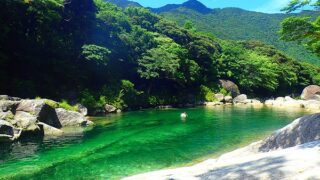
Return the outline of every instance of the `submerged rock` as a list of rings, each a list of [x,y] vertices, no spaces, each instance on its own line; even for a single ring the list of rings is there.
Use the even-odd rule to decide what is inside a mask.
[[[320,113],[316,114],[302,117],[296,120],[287,126],[279,130],[274,133],[268,138],[262,142],[261,146],[259,148],[260,151],[265,152],[278,149],[281,148],[287,148],[314,141],[320,140]]]

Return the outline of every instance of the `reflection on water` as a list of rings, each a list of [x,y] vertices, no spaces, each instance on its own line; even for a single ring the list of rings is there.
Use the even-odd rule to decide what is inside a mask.
[[[25,138],[20,140],[12,143],[6,143],[0,144],[0,163],[4,163],[6,161],[11,161],[20,159],[35,155],[38,152],[48,150],[46,149],[58,148],[62,146],[70,145],[74,144],[81,143],[84,135],[84,131],[85,129],[80,127],[73,127],[71,128],[63,128],[64,133],[63,135],[58,137],[56,136],[47,136],[40,138],[33,138],[35,137]],[[86,128],[87,131],[89,129],[87,128]]]

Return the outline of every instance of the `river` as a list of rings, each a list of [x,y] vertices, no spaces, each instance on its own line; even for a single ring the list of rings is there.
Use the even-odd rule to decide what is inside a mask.
[[[68,133],[62,138],[27,139],[11,144],[0,144],[0,179],[118,179],[125,176],[166,168],[181,166],[197,162],[237,148],[266,137],[271,132],[288,124],[297,117],[303,116],[307,112],[265,108],[218,107],[212,108],[171,109],[167,110],[147,110],[123,113],[109,116],[91,118],[95,123],[94,127],[82,129],[78,128],[66,129]],[[187,112],[189,118],[185,119],[179,118],[181,112]]]

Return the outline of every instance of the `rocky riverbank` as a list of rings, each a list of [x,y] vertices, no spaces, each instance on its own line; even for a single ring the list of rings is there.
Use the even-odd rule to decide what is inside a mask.
[[[60,136],[65,132],[61,129],[65,127],[76,126],[86,126],[94,124],[85,117],[86,114],[83,110],[83,108],[79,108],[79,112],[72,111],[59,107],[59,103],[52,100],[46,99],[23,99],[15,97],[11,97],[6,95],[0,95],[0,142],[9,142],[17,140],[21,138],[32,136]]]
[[[294,98],[289,96],[273,98],[265,100],[264,102],[257,99],[250,99],[244,94],[237,95],[237,96],[233,98],[232,96],[225,96],[222,94],[215,94],[217,101],[213,102],[205,102],[204,105],[207,106],[231,105],[236,105],[240,106],[244,105],[248,105],[256,107],[263,107],[264,105],[269,107],[282,108],[303,108],[309,111],[313,111],[318,112],[320,111],[320,86],[314,85],[312,85],[305,88],[299,97]]]
[[[131,180],[140,179],[138,180],[151,179],[320,179],[319,173],[320,169],[320,113],[299,118],[287,126],[277,131],[264,140],[252,144],[248,146],[223,155],[216,159],[211,159],[193,166],[152,172],[138,175],[126,178],[125,179]]]

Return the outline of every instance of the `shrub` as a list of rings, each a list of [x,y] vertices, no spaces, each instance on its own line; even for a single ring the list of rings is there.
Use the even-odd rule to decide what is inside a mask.
[[[59,104],[59,108],[61,108],[71,111],[78,111],[78,106],[77,105],[73,106],[69,104],[66,100],[62,100]]]
[[[200,89],[200,93],[203,101],[204,100],[210,102],[216,101],[217,99],[215,97],[215,93],[213,93],[211,89],[203,85],[201,85]]]
[[[49,105],[50,107],[54,108],[54,109],[59,107],[59,103],[56,102],[52,100],[45,100],[45,104]]]

